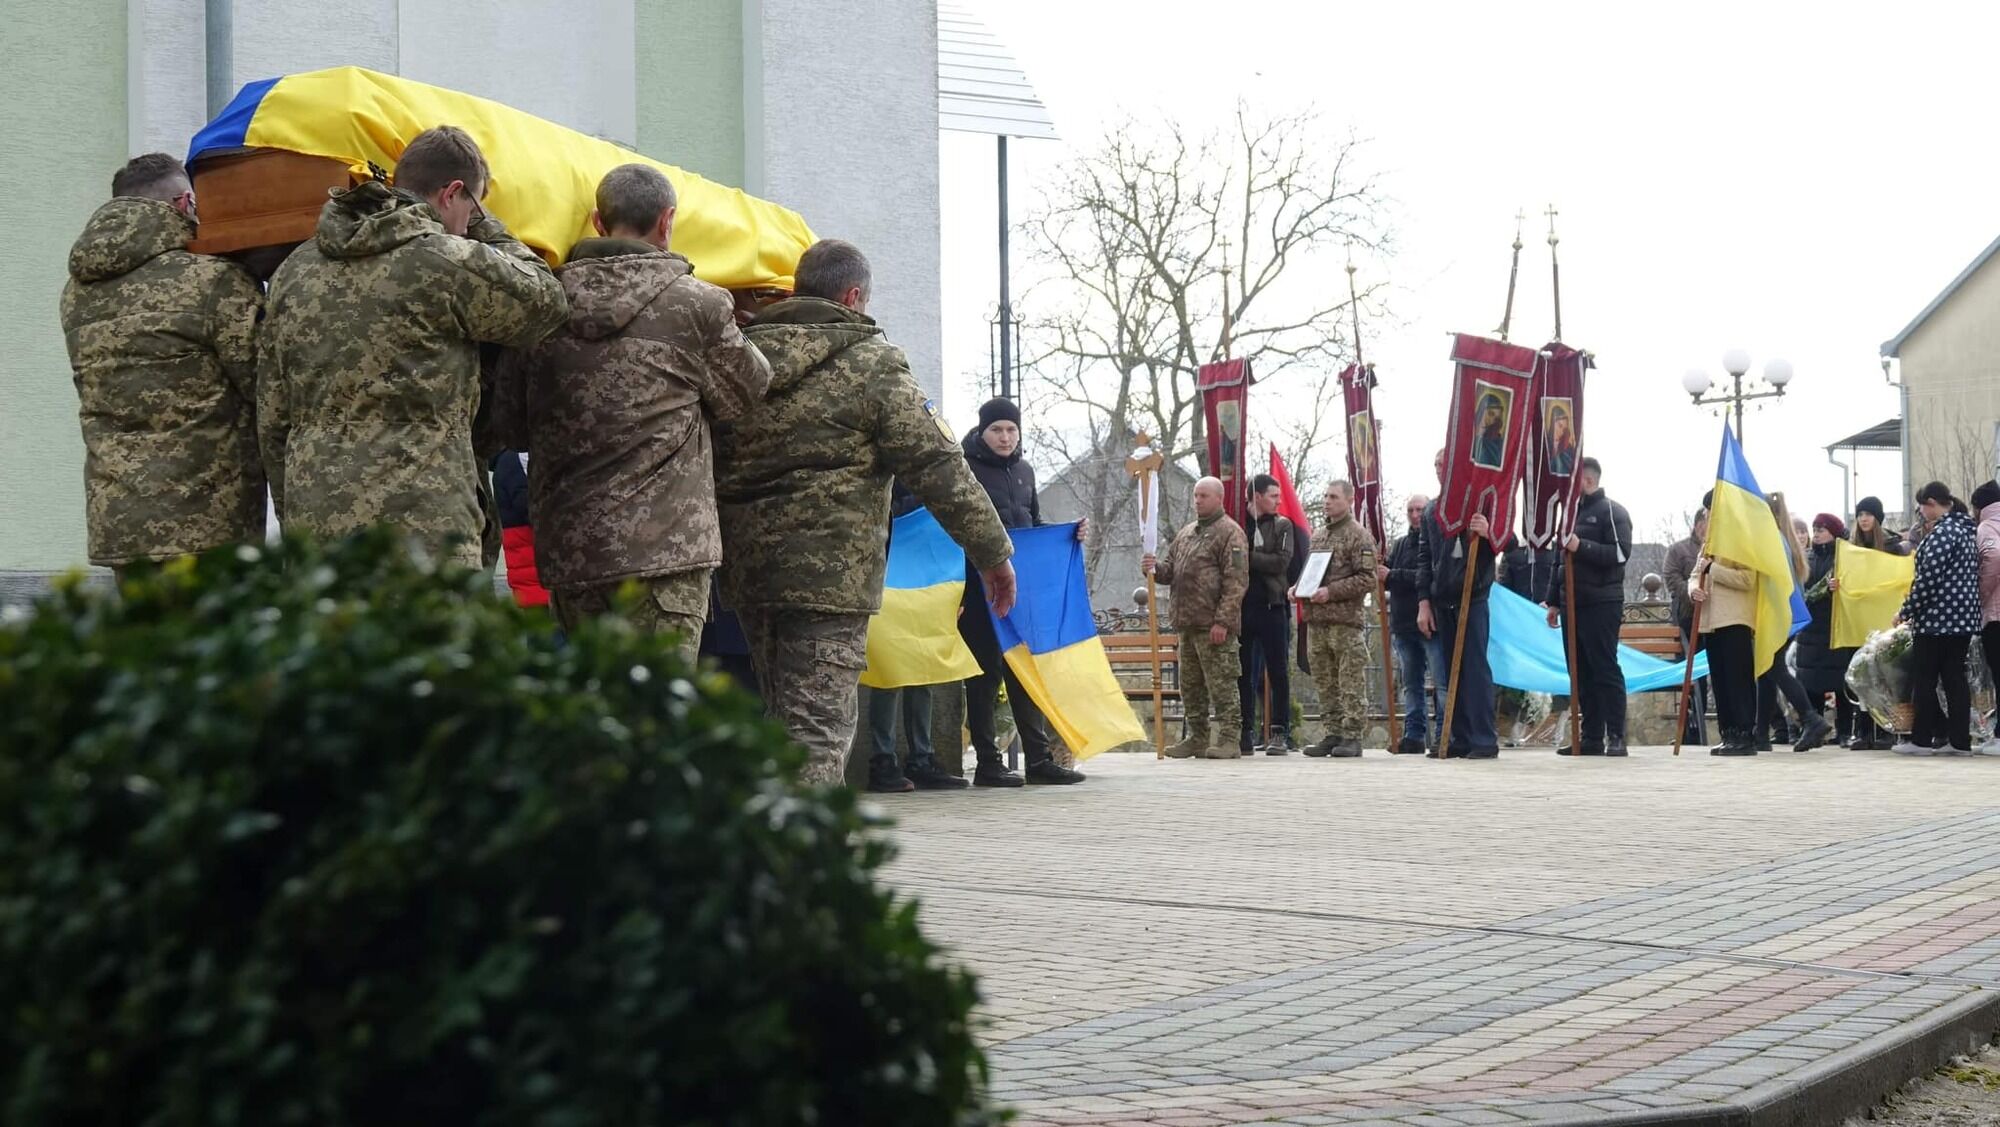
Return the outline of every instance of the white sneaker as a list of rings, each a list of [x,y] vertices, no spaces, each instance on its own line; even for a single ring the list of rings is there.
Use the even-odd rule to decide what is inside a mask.
[[[1896,754],[1910,756],[1931,756],[1935,754],[1935,749],[1909,740],[1903,740],[1892,746],[1890,750]]]
[[[1979,755],[2000,757],[2000,736],[1988,739],[1974,749],[1974,753]]]

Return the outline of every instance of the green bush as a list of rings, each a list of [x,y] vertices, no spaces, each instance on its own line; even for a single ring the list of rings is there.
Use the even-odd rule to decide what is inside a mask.
[[[493,597],[488,576],[416,563],[385,534],[321,548],[300,544],[216,553],[128,579],[121,599],[67,584],[33,613],[0,626],[0,1119],[11,1125],[347,1125],[950,1124],[982,1121],[984,1065],[967,1028],[975,986],[919,935],[913,912],[873,882],[888,849],[845,790],[812,791],[793,783],[803,755],[718,675],[690,673],[663,644],[615,623],[586,628],[561,645],[545,622]]]

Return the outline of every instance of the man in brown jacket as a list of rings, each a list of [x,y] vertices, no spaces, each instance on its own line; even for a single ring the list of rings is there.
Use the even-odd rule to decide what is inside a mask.
[[[623,610],[644,630],[677,632],[684,657],[693,662],[708,605],[710,577],[722,556],[715,498],[710,420],[732,420],[763,397],[771,377],[769,365],[736,325],[729,293],[692,276],[689,260],[669,252],[677,199],[668,178],[650,166],[630,163],[610,171],[599,184],[592,221],[600,236],[579,241],[557,273],[568,302],[568,322],[540,344],[504,357],[496,390],[495,418],[508,442],[531,454],[530,501],[538,570],[564,628],[613,610],[621,585],[636,583],[636,601]]]
[[[1330,554],[1320,585],[1306,604],[1310,663],[1319,697],[1325,735],[1306,755],[1323,757],[1359,757],[1366,729],[1365,674],[1368,657],[1363,628],[1363,598],[1374,589],[1376,578],[1376,548],[1372,537],[1352,515],[1353,487],[1347,480],[1330,482],[1324,497],[1325,525],[1312,537],[1312,552]]]
[[[1165,751],[1170,757],[1238,758],[1239,748],[1231,741],[1242,725],[1236,685],[1241,672],[1236,637],[1240,633],[1241,609],[1249,578],[1246,537],[1239,526],[1223,512],[1223,485],[1214,477],[1203,477],[1194,486],[1193,505],[1197,517],[1174,536],[1164,560],[1149,554],[1142,558],[1142,570],[1170,586],[1170,618],[1178,633],[1178,660],[1188,736]],[[1210,707],[1215,712],[1215,729],[1210,728]]]

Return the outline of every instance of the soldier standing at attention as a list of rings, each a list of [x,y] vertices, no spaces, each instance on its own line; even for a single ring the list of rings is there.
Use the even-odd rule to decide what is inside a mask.
[[[258,429],[279,518],[317,536],[336,537],[379,523],[399,528],[433,554],[473,567],[481,566],[485,467],[501,444],[476,450],[472,424],[481,399],[480,343],[531,346],[564,321],[567,310],[562,288],[543,261],[479,206],[489,178],[485,160],[471,137],[454,126],[437,126],[414,137],[397,162],[395,187],[374,180],[333,194],[322,211],[314,238],[293,251],[271,279],[266,327],[259,344]]]
[[[1178,660],[1188,736],[1165,751],[1169,757],[1238,758],[1240,751],[1234,740],[1241,727],[1238,687],[1240,660],[1236,640],[1240,630],[1242,604],[1249,582],[1246,535],[1224,512],[1223,485],[1215,477],[1203,477],[1194,485],[1193,502],[1196,518],[1175,535],[1163,560],[1149,554],[1142,558],[1142,570],[1169,585],[1171,621],[1178,634]],[[1215,728],[1210,728],[1210,707],[1215,713]]]
[[[735,419],[761,398],[770,380],[770,366],[737,326],[729,292],[694,278],[687,258],[668,252],[677,201],[667,176],[645,164],[628,164],[608,172],[598,187],[592,220],[601,237],[581,240],[556,272],[568,301],[567,325],[531,349],[509,352],[500,364],[494,421],[505,439],[531,452],[534,470],[529,480],[538,569],[565,630],[612,610],[614,594],[628,580],[641,586],[640,598],[630,612],[643,630],[679,632],[683,657],[694,662],[709,603],[710,576],[723,555],[715,505],[710,419]]]
[[[197,229],[197,201],[182,164],[167,154],[152,153],[132,159],[113,177],[112,198],[92,215],[70,254],[60,315],[80,404],[80,424],[86,449],[85,494],[90,562],[117,569],[241,542],[262,542],[265,526],[265,478],[257,450],[255,426],[255,336],[262,301],[257,284],[232,262],[187,251]]]
[[[868,619],[879,609],[885,576],[892,478],[901,482],[966,552],[997,614],[1012,610],[1015,591],[1011,541],[992,503],[911,375],[905,356],[865,312],[872,280],[868,261],[852,243],[824,239],[807,250],[797,266],[795,296],[765,307],[745,331],[772,366],[771,384],[763,401],[716,432],[716,490],[723,542],[722,597],[739,614],[766,706],[808,753],[807,782],[840,783],[855,729]]]
[[[1359,757],[1366,730],[1365,675],[1368,657],[1363,628],[1363,598],[1375,588],[1377,563],[1374,540],[1352,516],[1353,487],[1347,480],[1337,480],[1329,484],[1323,499],[1325,524],[1312,538],[1312,551],[1331,554],[1321,584],[1305,605],[1312,673],[1320,698],[1324,737],[1305,754],[1321,757]]]

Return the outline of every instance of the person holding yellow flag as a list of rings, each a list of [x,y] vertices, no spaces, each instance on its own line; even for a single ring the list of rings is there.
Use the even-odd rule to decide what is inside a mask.
[[[1882,506],[1872,498],[1863,498],[1850,540],[1834,543],[1834,570],[1827,580],[1829,597],[1830,645],[1834,651],[1852,651],[1865,643],[1871,634],[1891,628],[1907,596],[1914,575],[1915,559],[1901,551],[1900,539],[1887,531],[1875,514]],[[1896,741],[1876,723],[1866,708],[1857,709],[1850,748],[1857,750],[1888,750]]]

